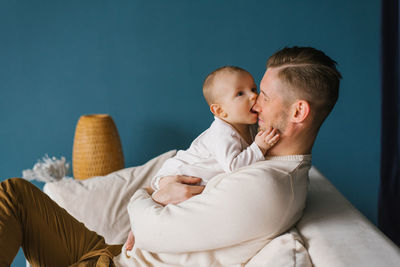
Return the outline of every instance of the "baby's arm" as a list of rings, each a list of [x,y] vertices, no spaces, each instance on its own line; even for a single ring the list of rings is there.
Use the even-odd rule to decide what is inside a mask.
[[[251,145],[244,149],[241,144],[242,143],[240,135],[224,128],[214,131],[212,137],[213,140],[208,142],[207,146],[210,152],[214,154],[217,161],[225,172],[231,172],[239,168],[250,165],[256,162],[260,161],[265,160],[265,156],[266,150],[260,147],[255,141]],[[265,134],[264,133],[265,138],[269,134]],[[257,139],[264,138],[264,137],[260,137]]]
[[[268,150],[274,145],[276,144],[280,137],[280,136],[276,129],[275,129],[271,127],[267,130],[258,132],[255,138],[255,142],[258,146],[263,154],[265,155]]]

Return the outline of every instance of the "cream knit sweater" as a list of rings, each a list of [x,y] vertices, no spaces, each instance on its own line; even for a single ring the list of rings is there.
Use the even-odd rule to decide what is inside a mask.
[[[125,247],[120,255],[113,259],[117,266],[243,266],[275,237],[288,230],[301,216],[305,205],[308,180],[308,172],[311,165],[311,155],[296,155],[292,156],[273,157],[239,169],[229,174],[221,174],[211,179],[202,194],[196,196],[177,205],[168,205],[164,207],[154,202],[149,194],[143,189],[138,190],[132,197],[128,206],[128,211],[132,228],[135,236],[135,246],[127,258]]]

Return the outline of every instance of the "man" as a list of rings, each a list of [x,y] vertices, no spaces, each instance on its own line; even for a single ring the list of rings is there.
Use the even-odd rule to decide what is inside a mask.
[[[128,210],[136,244],[132,251],[120,253],[121,246],[108,246],[101,237],[87,229],[30,184],[20,179],[7,180],[0,184],[0,263],[9,265],[21,244],[28,260],[35,264],[45,266],[65,266],[74,264],[85,266],[95,263],[102,267],[114,263],[118,266],[144,266],[148,265],[179,266],[232,266],[246,263],[273,238],[288,230],[300,218],[305,205],[308,175],[311,164],[311,150],[320,127],[337,100],[340,74],[335,68],[336,63],[320,51],[305,47],[292,47],[278,51],[267,61],[267,70],[260,84],[260,95],[253,109],[259,114],[259,125],[263,130],[273,126],[281,132],[280,141],[269,152],[267,159],[229,174],[222,174],[212,179],[205,188],[193,185],[198,182],[198,177],[172,176],[161,179],[159,191],[151,197],[151,190],[140,189],[133,196],[128,206]]]
[[[329,114],[336,102],[338,97],[339,82],[342,76],[336,69],[336,63],[320,51],[306,47],[295,47],[284,49],[275,53],[267,62],[267,69],[260,84],[260,95],[253,110],[259,114],[258,124],[263,131],[271,126],[279,130],[283,135],[279,143],[269,151],[269,156],[289,155],[310,154],[311,150],[319,129],[325,119]],[[178,203],[202,192],[201,188],[189,185],[198,183],[198,178],[179,176],[164,177],[160,182],[160,186],[164,189],[155,196],[155,200],[163,204]]]

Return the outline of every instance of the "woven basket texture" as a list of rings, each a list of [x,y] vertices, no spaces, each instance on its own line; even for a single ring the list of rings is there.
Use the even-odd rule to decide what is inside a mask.
[[[121,169],[124,168],[124,160],[122,148],[119,135],[115,124],[111,116],[104,114],[81,115],[76,127],[73,148],[73,177],[80,180],[96,176],[102,176]]]

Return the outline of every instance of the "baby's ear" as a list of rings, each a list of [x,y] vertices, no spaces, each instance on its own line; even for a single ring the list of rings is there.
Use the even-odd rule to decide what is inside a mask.
[[[219,117],[223,117],[224,113],[225,114],[222,108],[219,104],[211,104],[210,106],[210,110],[215,116]]]

